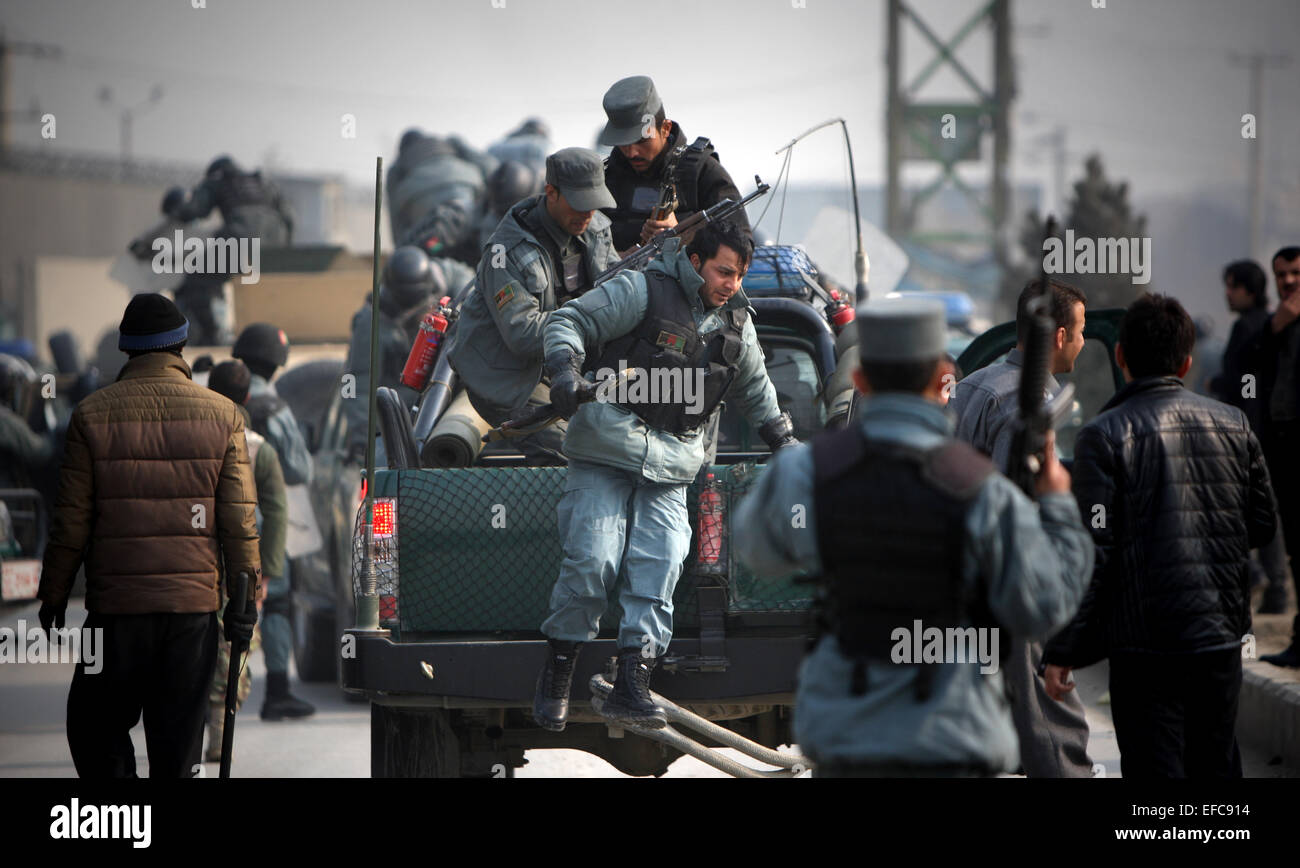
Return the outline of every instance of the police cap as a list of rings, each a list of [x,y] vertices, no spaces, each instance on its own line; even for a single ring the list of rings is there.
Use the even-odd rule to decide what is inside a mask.
[[[598,139],[598,144],[610,146],[631,145],[646,137],[647,125],[654,127],[653,119],[663,105],[651,78],[647,76],[634,76],[618,80],[604,95],[603,104],[608,120]]]
[[[546,161],[545,183],[556,187],[571,207],[579,211],[590,211],[603,208],[614,208],[617,202],[605,186],[603,159],[590,149],[572,147],[560,150],[549,156]]]
[[[947,344],[945,308],[938,300],[929,299],[885,298],[868,302],[857,309],[856,318],[859,331],[859,355],[863,362],[901,362],[935,360],[945,355]]]

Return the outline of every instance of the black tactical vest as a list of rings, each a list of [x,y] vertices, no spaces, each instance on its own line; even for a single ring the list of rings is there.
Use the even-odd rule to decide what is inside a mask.
[[[962,573],[966,513],[984,480],[995,470],[991,461],[969,445],[955,439],[926,452],[901,444],[870,441],[856,425],[813,438],[815,516],[826,591],[822,615],[845,655],[855,659],[853,693],[866,692],[864,660],[891,662],[894,630],[901,627],[913,632],[915,620],[924,628],[995,627],[983,592],[973,596],[965,590]],[[935,664],[919,664],[916,685],[918,702],[928,697]]]
[[[661,384],[657,394],[650,392],[651,401],[620,403],[651,427],[677,434],[692,434],[709,419],[735,378],[743,345],[743,328],[748,318],[747,308],[733,309],[722,312],[723,326],[703,337],[698,334],[687,296],[676,280],[659,271],[646,271],[645,276],[648,296],[645,318],[632,331],[606,344],[601,352],[589,356],[584,371],[592,373],[606,367],[617,372],[623,367],[635,368],[652,383]],[[687,401],[683,385],[688,377],[692,378],[692,401]],[[617,393],[611,393],[608,399],[616,403]],[[690,412],[690,406],[699,406],[698,412]],[[661,388],[672,383],[674,388]]]
[[[611,221],[611,231],[615,248],[621,251],[639,242],[642,227],[658,201],[668,155],[681,141],[675,130],[657,160],[658,170],[646,176],[638,175],[621,155],[616,160],[613,155],[607,160],[606,186],[618,204],[605,212]],[[678,203],[676,214],[679,221],[700,210],[699,178],[707,159],[712,158],[715,151],[708,138],[700,137],[687,147],[678,162],[674,174]]]

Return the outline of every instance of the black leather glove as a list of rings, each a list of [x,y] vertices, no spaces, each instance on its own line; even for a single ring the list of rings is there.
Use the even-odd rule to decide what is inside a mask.
[[[62,630],[65,624],[66,610],[66,605],[60,606],[47,602],[43,602],[40,608],[38,616],[42,629],[46,631],[47,639],[53,639],[49,632],[52,627]]]
[[[245,647],[251,642],[254,630],[258,617],[256,606],[250,601],[241,601],[230,598],[223,613],[224,637],[233,644],[237,637]],[[246,607],[248,611],[242,611]]]
[[[799,441],[794,437],[792,420],[788,412],[784,412],[765,423],[759,429],[759,434],[773,452],[781,448],[797,445]]]
[[[566,420],[571,419],[581,404],[592,399],[596,390],[596,385],[587,380],[582,376],[576,355],[570,351],[566,350],[554,354],[546,359],[545,366],[551,382],[550,393],[551,402],[556,412]]]

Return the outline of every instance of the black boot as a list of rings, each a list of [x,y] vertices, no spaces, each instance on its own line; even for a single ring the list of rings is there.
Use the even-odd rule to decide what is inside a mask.
[[[1284,614],[1287,607],[1287,597],[1285,584],[1270,584],[1265,589],[1258,614]]]
[[[549,648],[545,664],[537,680],[533,710],[534,720],[538,726],[551,731],[562,731],[566,726],[572,677],[582,643],[548,639]]]
[[[1274,654],[1261,656],[1259,660],[1282,667],[1295,668],[1300,668],[1300,645],[1294,640],[1284,651]]]
[[[315,713],[314,706],[291,695],[288,686],[288,672],[269,672],[267,676],[267,685],[266,696],[260,712],[262,720],[279,720],[287,718],[300,718],[309,716]]]
[[[601,715],[614,722],[656,729],[665,727],[668,719],[663,709],[655,704],[650,694],[649,683],[657,658],[644,656],[640,647],[618,649],[617,678],[612,691],[602,704]]]

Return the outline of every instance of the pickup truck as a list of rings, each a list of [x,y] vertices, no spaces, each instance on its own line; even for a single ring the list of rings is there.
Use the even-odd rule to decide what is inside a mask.
[[[540,626],[562,555],[554,524],[566,469],[524,467],[521,455],[485,455],[475,467],[425,470],[400,460],[374,474],[374,545],[381,630],[343,629],[338,650],[343,689],[371,703],[371,772],[375,777],[511,777],[532,750],[567,748],[589,751],[629,775],[662,775],[681,751],[609,725],[588,705],[588,680],[604,671],[615,652],[617,603],[604,616],[599,637],[584,647],[575,673],[569,725],[561,734],[540,729],[531,720],[532,695],[547,647]],[[790,744],[796,672],[814,631],[811,591],[794,576],[760,581],[739,563],[729,544],[732,509],[761,471],[766,447],[740,415],[723,407],[712,475],[723,506],[722,547],[716,562],[704,563],[694,543],[674,596],[674,636],[655,678],[655,690],[670,701],[767,749]],[[792,414],[799,439],[849,422],[854,401],[849,376],[856,348],[856,328],[833,329],[826,300],[814,287],[784,284],[767,291],[746,279],[755,325],[782,408]],[[1060,440],[1066,458],[1076,430],[1122,382],[1112,357],[1121,310],[1090,313],[1077,373],[1080,403]],[[1005,323],[974,339],[957,363],[967,373],[999,359],[1015,344],[1014,323]],[[410,436],[399,429],[411,419],[400,407],[381,408],[381,428],[386,439]],[[360,593],[363,512],[358,511],[352,541],[353,593]],[[704,482],[698,479],[688,492],[692,526],[700,538],[697,507]],[[722,746],[703,736],[704,746]]]
[[[569,726],[561,733],[545,731],[531,722],[531,699],[547,645],[539,630],[562,555],[556,528],[556,506],[562,495],[566,469],[525,467],[520,455],[496,454],[469,468],[421,469],[398,460],[374,476],[380,632],[345,630],[339,650],[344,689],[370,700],[373,776],[507,777],[526,762],[526,751],[569,747],[594,753],[629,775],[662,775],[681,752],[609,726],[589,707],[587,683],[615,654],[617,603],[605,615],[598,638],[583,648],[575,676]],[[692,527],[696,529],[699,495],[710,484],[720,495],[723,513],[721,551],[700,559],[694,543],[674,595],[674,636],[655,678],[655,690],[678,705],[770,749],[789,743],[796,673],[810,634],[811,591],[792,577],[760,581],[737,562],[728,544],[730,512],[760,471],[767,446],[737,411],[723,407],[714,462],[688,492]],[[856,349],[856,329],[832,327],[833,299],[808,275],[759,268],[745,280],[757,333],[782,408],[790,413],[800,440],[847,422],[852,409],[851,358]],[[400,437],[410,415],[381,408],[381,427],[387,442]],[[358,511],[353,559],[354,577],[361,571],[361,515]]]

